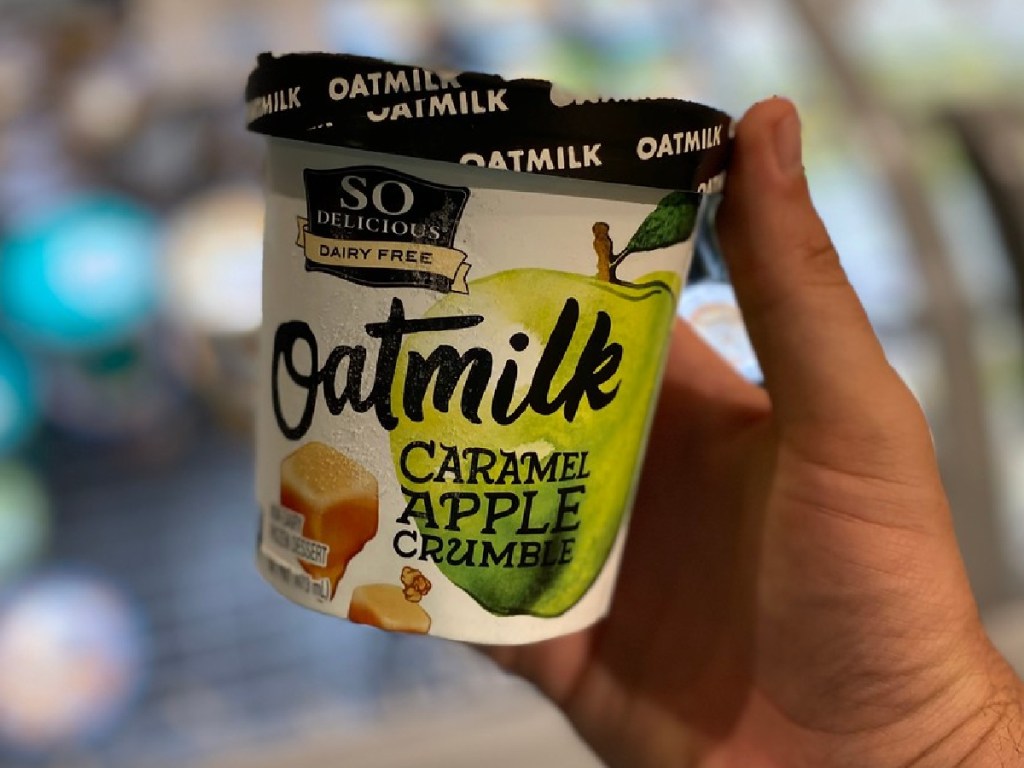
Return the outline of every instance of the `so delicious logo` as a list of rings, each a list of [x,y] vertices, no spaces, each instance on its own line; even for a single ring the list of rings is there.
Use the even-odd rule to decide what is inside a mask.
[[[469,194],[468,188],[439,184],[381,167],[362,166],[328,170],[304,170],[304,180],[307,203],[307,217],[298,219],[297,245],[303,249],[307,270],[327,273],[360,285],[372,287],[417,287],[445,293],[469,293],[466,278],[470,268],[465,253],[454,248],[454,240]]]

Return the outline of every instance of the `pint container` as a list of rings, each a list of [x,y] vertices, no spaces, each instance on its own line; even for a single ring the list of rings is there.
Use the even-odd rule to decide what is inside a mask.
[[[599,620],[609,608],[673,322],[689,263],[702,199],[722,185],[731,119],[717,109],[671,99],[579,99],[544,81],[436,71],[367,58],[329,54],[261,55],[246,89],[249,128],[268,136],[266,223],[257,423],[258,567],[265,578],[286,597],[314,610],[385,629],[491,644],[527,643],[577,631]]]

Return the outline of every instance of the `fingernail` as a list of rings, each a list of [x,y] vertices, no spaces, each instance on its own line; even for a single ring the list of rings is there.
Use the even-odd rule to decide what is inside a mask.
[[[799,117],[794,113],[778,121],[774,128],[774,137],[776,160],[780,170],[785,176],[795,176],[803,174],[802,149],[802,131]]]

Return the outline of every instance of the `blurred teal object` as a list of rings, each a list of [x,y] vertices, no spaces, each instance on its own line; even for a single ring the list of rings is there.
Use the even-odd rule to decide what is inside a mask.
[[[40,404],[38,385],[29,359],[19,350],[0,337],[0,456],[8,455],[24,443],[34,430],[39,420]]]
[[[47,543],[49,532],[49,501],[42,482],[30,469],[17,463],[7,462],[0,465],[0,586],[5,583],[28,567],[42,552]]]
[[[0,249],[0,312],[10,329],[25,340],[44,347],[71,351],[101,347],[130,337],[145,321],[157,303],[156,225],[152,216],[131,201],[108,195],[83,196],[17,223]]]

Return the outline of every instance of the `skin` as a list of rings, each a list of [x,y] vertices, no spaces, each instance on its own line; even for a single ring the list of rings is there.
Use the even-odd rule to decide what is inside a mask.
[[[764,391],[742,381],[681,323],[675,330],[668,368],[613,606],[605,621],[581,633],[531,646],[490,649],[498,664],[527,678],[562,709],[579,733],[610,766],[713,768],[1024,766],[1024,688],[983,631],[960,556],[928,429],[919,405],[888,363],[811,202],[801,160],[799,117],[789,101],[774,99],[754,106],[737,126],[735,155],[718,221],[719,236],[767,384]]]

